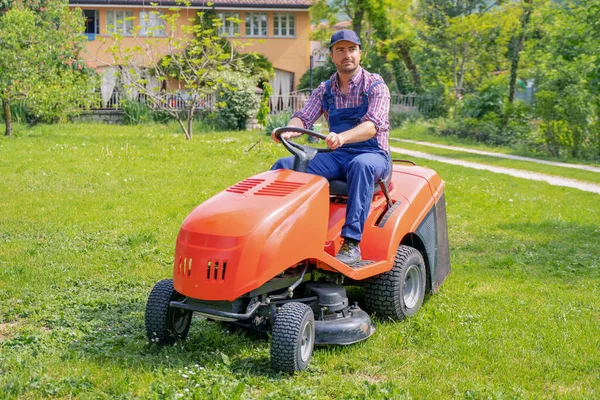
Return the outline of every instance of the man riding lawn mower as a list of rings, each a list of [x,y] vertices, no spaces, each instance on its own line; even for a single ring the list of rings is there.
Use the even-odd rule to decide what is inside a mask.
[[[158,281],[149,297],[146,310],[146,332],[151,343],[170,344],[187,336],[193,312],[212,320],[233,322],[247,328],[271,332],[271,361],[273,368],[287,372],[300,371],[307,367],[315,344],[347,345],[369,338],[376,331],[369,315],[347,297],[345,286],[363,286],[365,307],[381,318],[401,320],[416,313],[421,306],[426,292],[435,293],[450,271],[443,181],[435,172],[406,161],[392,163],[387,142],[388,129],[389,91],[379,76],[360,69],[360,41],[354,32],[343,30],[332,35],[330,54],[339,71],[317,88],[303,110],[295,114],[287,127],[276,129],[273,134],[294,156],[278,160],[272,169],[237,183],[198,206],[183,222],[176,244],[173,280]],[[325,140],[328,148],[315,148],[298,144],[289,139],[302,134]],[[327,136],[307,129],[324,112],[331,128]]]

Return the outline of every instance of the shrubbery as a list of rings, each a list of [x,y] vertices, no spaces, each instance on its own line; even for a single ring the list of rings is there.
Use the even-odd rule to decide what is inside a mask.
[[[217,100],[222,106],[217,112],[218,116],[217,127],[224,130],[244,130],[248,119],[255,116],[260,106],[260,98],[256,92],[256,78],[245,75],[236,73],[236,76],[228,78],[229,84],[221,88],[217,95]]]

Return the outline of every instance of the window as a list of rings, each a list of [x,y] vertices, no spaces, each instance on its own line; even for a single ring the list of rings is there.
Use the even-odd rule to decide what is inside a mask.
[[[107,25],[107,32],[112,33],[117,33],[125,35],[132,35],[133,29],[133,11],[110,11],[106,11]]]
[[[85,19],[85,35],[94,35],[100,33],[99,28],[100,24],[99,26],[98,10],[83,10],[83,14]]]
[[[222,12],[217,14],[218,19],[220,19],[222,25],[219,29],[219,33],[223,36],[235,36],[239,35],[239,13]]]
[[[267,21],[267,13],[246,13],[246,36],[268,36]]]
[[[274,13],[274,36],[287,37],[295,37],[295,15],[290,13]]]
[[[166,36],[165,23],[165,14],[162,12],[158,12],[155,11],[151,12],[140,12],[140,26],[141,28],[139,32],[139,36],[152,36],[156,37],[161,36]]]

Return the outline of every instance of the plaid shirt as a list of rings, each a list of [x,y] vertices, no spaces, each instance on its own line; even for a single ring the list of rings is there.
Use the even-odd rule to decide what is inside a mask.
[[[369,94],[369,103],[368,110],[360,122],[371,121],[375,125],[378,144],[381,149],[389,153],[389,146],[388,142],[389,132],[389,120],[390,98],[389,90],[386,84],[379,84],[373,88]],[[347,94],[345,95],[340,91],[337,72],[330,77],[331,87],[331,92],[333,95],[336,108],[340,109],[360,106],[363,102],[363,95],[364,91],[369,89],[374,82],[384,80],[377,74],[369,73],[361,67],[358,73],[351,77],[349,81]],[[293,117],[299,118],[307,128],[312,127],[315,121],[324,113],[328,121],[330,116],[323,109],[322,104],[326,90],[324,81],[313,92],[310,98],[302,110],[294,113]]]

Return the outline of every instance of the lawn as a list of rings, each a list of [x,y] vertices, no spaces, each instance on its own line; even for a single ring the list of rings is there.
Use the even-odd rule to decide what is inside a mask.
[[[600,197],[596,194],[423,160],[414,160],[436,170],[445,179],[452,271],[438,294],[429,297],[418,315],[402,323],[379,321],[376,335],[364,342],[346,347],[318,348],[307,370],[291,377],[270,370],[268,338],[232,331],[227,326],[195,318],[187,340],[173,347],[159,348],[146,342],[144,327],[144,304],[155,281],[170,277],[176,235],[183,219],[197,204],[239,180],[268,168],[286,150],[266,139],[249,151],[261,136],[257,133],[203,133],[188,142],[173,128],[152,125],[135,127],[78,124],[35,127],[0,142],[0,398],[175,398],[358,399],[447,398],[488,399],[543,398],[576,399],[600,397]]]

